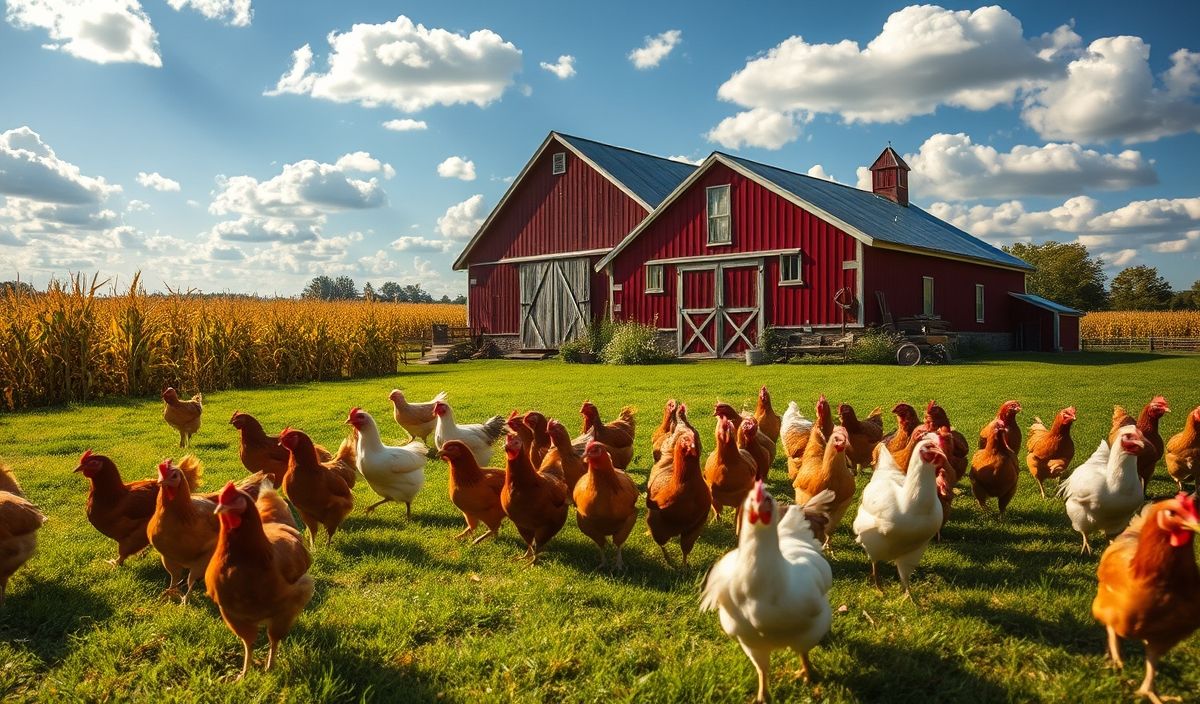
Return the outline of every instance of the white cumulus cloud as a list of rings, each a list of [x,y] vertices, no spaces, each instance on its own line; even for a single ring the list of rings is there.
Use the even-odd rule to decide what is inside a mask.
[[[628,54],[628,58],[637,69],[643,70],[657,67],[673,50],[682,41],[682,34],[681,30],[671,29],[654,36],[646,36],[644,46],[633,50]]]
[[[830,44],[812,44],[795,35],[750,61],[719,88],[718,97],[750,109],[838,114],[848,122],[894,122],[931,113],[942,104],[980,111],[1013,101],[1021,90],[1063,71],[1053,58],[1079,41],[1078,36],[1067,29],[1031,40],[1025,38],[1020,21],[1005,9],[991,5],[974,11],[952,11],[932,5],[909,6],[890,15],[879,34],[864,47],[849,39]]]
[[[1065,74],[1029,99],[1022,113],[1023,119],[1044,138],[1097,142],[1118,139],[1128,143],[1157,140],[1163,137],[1200,130],[1200,104],[1196,100],[1200,82],[1200,54],[1181,49],[1170,55],[1171,66],[1155,80],[1149,66],[1150,47],[1139,36],[1120,36],[1099,39],[1091,43],[1083,55],[1068,64]]]
[[[755,108],[724,119],[715,127],[707,133],[706,138],[727,148],[736,149],[746,146],[775,150],[796,139],[800,133],[800,128],[795,115],[764,108]]]
[[[368,107],[389,105],[405,112],[414,112],[436,105],[474,104],[482,108],[499,99],[514,79],[521,66],[522,52],[495,32],[484,28],[465,35],[439,28],[427,28],[402,15],[395,20],[378,24],[356,24],[347,32],[330,32],[328,40],[331,47],[327,72],[314,71],[314,53],[308,44],[293,52],[293,66],[266,95],[301,94],[341,103],[356,102]]]
[[[421,131],[426,130],[428,126],[425,121],[410,119],[392,119],[381,124],[387,130],[400,132],[411,131]]]
[[[148,17],[137,0],[7,0],[6,20],[16,28],[26,30],[38,28],[46,30],[51,41],[43,46],[48,49],[57,50],[82,59],[102,64],[118,62],[139,63],[154,67],[162,66],[156,34]]]
[[[440,177],[445,178],[454,178],[465,181],[471,181],[475,180],[476,176],[475,166],[473,161],[464,159],[458,156],[451,156],[440,163],[437,167],[437,172]]]
[[[561,55],[555,63],[543,62],[539,64],[541,68],[555,75],[560,79],[566,79],[575,75],[576,71],[574,67],[575,57],[571,55]]]
[[[454,245],[453,241],[445,240],[438,240],[415,236],[402,236],[395,240],[390,244],[391,248],[398,251],[440,253],[448,252]]]
[[[162,192],[177,192],[181,190],[179,182],[163,176],[157,172],[138,172],[137,181],[141,186]]]
[[[1075,194],[1082,190],[1120,190],[1156,184],[1158,180],[1153,164],[1138,151],[1126,150],[1115,154],[1086,149],[1075,143],[1050,143],[1040,146],[1018,145],[1003,153],[990,146],[974,143],[968,135],[939,133],[927,138],[916,154],[906,154],[904,158],[911,168],[910,185],[914,194],[921,197],[958,200]]]
[[[437,229],[439,233],[453,240],[464,240],[472,237],[482,224],[486,216],[483,210],[483,194],[476,194],[461,202],[451,206],[446,210],[445,214],[437,219]]]
[[[168,4],[175,10],[180,10],[188,6],[197,11],[207,19],[220,20],[232,26],[245,27],[251,24],[253,13],[250,0],[167,0]]]

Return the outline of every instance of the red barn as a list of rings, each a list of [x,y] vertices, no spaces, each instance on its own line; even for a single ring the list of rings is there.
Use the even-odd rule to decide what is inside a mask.
[[[454,269],[468,271],[468,325],[506,349],[556,349],[560,343],[578,337],[587,321],[605,314],[609,287],[606,275],[593,265],[647,216],[696,167],[684,163],[552,132],[543,142],[455,262]]]
[[[579,332],[587,313],[656,325],[662,342],[689,356],[734,356],[756,343],[764,328],[857,328],[882,323],[884,303],[894,318],[937,313],[962,335],[977,337],[993,349],[1031,348],[1028,330],[1045,322],[1027,307],[1043,310],[1024,293],[1029,265],[908,203],[907,164],[888,146],[872,166],[873,191],[865,191],[715,151],[697,168],[552,132],[455,264],[470,271],[470,324],[485,333],[519,336],[521,348],[551,348]],[[1071,349],[1070,321],[1080,314],[1060,306],[1036,342],[1041,349]],[[565,269],[564,262],[588,262],[592,276]],[[543,323],[547,286],[552,286],[551,309],[560,312]],[[568,159],[567,172],[557,174],[555,159]]]

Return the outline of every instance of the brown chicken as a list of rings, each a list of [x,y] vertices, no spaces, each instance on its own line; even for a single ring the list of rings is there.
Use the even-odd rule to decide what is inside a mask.
[[[1124,668],[1119,647],[1120,638],[1141,640],[1145,645],[1146,672],[1137,694],[1162,704],[1153,684],[1158,662],[1170,649],[1200,628],[1200,572],[1196,564],[1193,544],[1195,534],[1200,533],[1200,521],[1195,498],[1180,493],[1177,497],[1149,505],[1141,511],[1103,553],[1097,573],[1099,583],[1091,614],[1108,629],[1108,654],[1117,668]]]
[[[1183,430],[1172,437],[1165,446],[1165,459],[1168,472],[1179,486],[1179,490],[1183,492],[1183,481],[1200,482],[1200,407],[1196,407],[1188,416]]]
[[[758,401],[754,415],[754,419],[758,425],[759,432],[774,442],[778,442],[781,429],[781,418],[773,409],[771,398],[766,386],[761,386],[758,396]]]
[[[706,460],[704,478],[709,487],[713,510],[717,519],[721,520],[723,508],[728,506],[735,508],[734,521],[735,532],[740,526],[741,506],[756,481],[758,468],[754,458],[748,451],[737,447],[737,428],[728,418],[720,417],[717,422],[715,433],[715,447]],[[742,423],[754,421],[749,418]]]
[[[850,469],[847,454],[849,447],[849,437],[845,427],[835,425],[827,440],[818,426],[814,426],[804,457],[793,484],[796,494],[796,504],[802,506],[826,489],[834,491],[834,497],[829,506],[829,521],[826,528],[825,548],[829,547],[831,538],[854,497],[856,486],[854,476]]]
[[[409,403],[401,390],[395,389],[389,393],[389,399],[393,404],[393,416],[396,422],[409,433],[411,438],[426,443],[429,435],[435,431],[437,418],[434,412],[435,404],[440,401],[444,402],[447,398],[446,392],[440,392],[430,401],[418,403]]]
[[[756,468],[756,479],[767,482],[772,462],[772,457],[758,440],[758,436],[761,432],[761,428],[755,419],[747,419],[742,421],[737,432],[737,444],[739,448],[750,453],[754,460]]]
[[[307,574],[311,558],[284,502],[269,484],[269,478],[262,485],[256,501],[229,482],[220,494],[215,511],[221,524],[216,547],[205,574],[207,593],[217,605],[225,623],[244,643],[244,661],[239,680],[246,676],[252,661],[252,650],[260,625],[265,623],[270,647],[266,667],[269,671],[274,663],[278,647],[314,593],[313,579]]]
[[[841,403],[838,409],[840,425],[845,428],[850,442],[845,452],[851,468],[855,470],[872,466],[875,446],[881,441],[883,436],[881,408],[876,407],[865,420],[859,421],[854,410],[849,404]]]
[[[194,455],[188,455],[181,459],[178,467],[169,458],[158,465],[158,489],[154,512],[148,522],[146,531],[149,542],[160,555],[162,563],[169,576],[169,584],[164,596],[179,597],[185,604],[196,579],[202,579],[216,544],[219,526],[215,513],[216,501],[193,495],[188,476],[199,477],[203,473],[199,461]],[[187,574],[187,590],[181,596],[179,589],[185,570]]]
[[[593,540],[600,550],[600,568],[607,567],[606,549],[609,536],[611,536],[615,551],[614,567],[618,570],[624,570],[622,548],[636,522],[637,514],[636,502],[640,493],[631,478],[624,472],[614,468],[610,455],[602,444],[593,441],[586,448],[584,458],[588,466],[588,471],[575,486],[573,493],[578,525],[582,533]]]
[[[674,398],[666,402],[660,426],[656,427],[652,435],[651,441],[653,462],[658,463],[662,456],[662,445],[674,432],[677,421],[677,402]]]
[[[735,429],[740,427],[742,422],[747,419],[753,419],[752,415],[748,413],[744,414],[738,413],[730,404],[718,402],[714,408],[714,416],[725,419],[730,421]],[[753,438],[769,455],[768,467],[773,461],[777,451],[777,443],[761,433],[755,433]]]
[[[180,434],[180,448],[190,446],[190,438],[200,429],[202,410],[202,395],[198,393],[187,401],[181,400],[173,387],[167,387],[162,393],[162,398],[164,402],[163,417],[166,422]]]
[[[682,565],[686,570],[688,556],[707,521],[712,509],[712,496],[700,468],[701,447],[698,434],[694,429],[682,426],[677,429],[674,440],[670,443],[672,463],[670,472],[661,472],[653,476],[647,488],[647,523],[653,540],[659,545],[668,564],[674,564],[666,549],[667,542],[674,537],[679,537],[683,557]]]
[[[984,447],[973,453],[969,475],[973,495],[981,508],[986,509],[988,500],[993,497],[998,498],[999,514],[1002,519],[1005,511],[1017,488],[1019,472],[1016,454],[1007,438],[1009,427],[1005,421],[995,418],[984,427],[988,437]]]
[[[1137,456],[1137,470],[1143,486],[1143,491],[1147,493],[1149,482],[1159,461],[1165,453],[1165,443],[1159,431],[1160,418],[1171,410],[1164,396],[1156,396],[1145,406],[1136,420],[1121,406],[1114,406],[1113,421],[1108,440],[1111,447],[1117,440],[1117,433],[1122,426],[1133,425],[1141,431],[1148,445]]]
[[[301,431],[287,428],[280,434],[280,444],[289,450],[290,456],[282,487],[285,494],[295,507],[307,529],[310,548],[314,546],[319,527],[324,526],[327,532],[326,546],[330,544],[333,536],[343,521],[353,511],[353,497],[349,487],[339,473],[319,462],[311,438]]]
[[[1031,426],[1027,446],[1026,464],[1031,474],[1037,482],[1042,499],[1046,498],[1043,483],[1048,478],[1061,478],[1067,470],[1074,456],[1075,448],[1070,433],[1071,427],[1076,418],[1076,409],[1072,406],[1062,410],[1057,414],[1051,427],[1047,428],[1040,418],[1036,418]]]
[[[981,429],[978,442],[977,449],[983,449],[986,445],[988,439],[991,435],[993,425],[998,421],[1003,423],[1006,429],[1005,437],[1010,449],[1016,454],[1021,451],[1022,433],[1015,417],[1023,410],[1021,404],[1015,400],[1010,400],[1003,403],[1000,407],[995,418]]]
[[[239,433],[239,458],[247,471],[253,474],[260,472],[266,473],[271,479],[274,486],[281,486],[287,467],[289,454],[286,448],[280,445],[278,435],[267,435],[259,421],[253,415],[235,410],[229,422]],[[329,461],[332,457],[324,447],[316,445],[318,456],[322,462]]]
[[[514,409],[510,414],[505,421],[506,426],[509,432],[518,436],[522,443],[523,447],[530,448],[533,441],[533,430],[523,422],[523,417],[518,410]]]
[[[481,521],[488,529],[485,533],[473,539],[471,545],[476,544],[489,537],[497,537],[505,513],[501,503],[501,494],[505,479],[505,470],[480,467],[473,453],[463,442],[455,440],[444,444],[438,455],[449,464],[449,493],[451,501],[462,513],[466,522],[466,528],[455,536],[455,540],[472,537]]]
[[[552,445],[538,467],[539,472],[556,474],[566,483],[569,499],[575,486],[579,480],[587,471],[583,459],[577,454],[566,427],[559,420],[552,419],[547,422],[547,432],[551,440]]]
[[[548,431],[548,420],[542,413],[535,411],[529,411],[524,416],[523,423],[532,433],[528,446],[531,462],[534,467],[540,467],[547,453],[553,444]]]
[[[951,485],[955,485],[966,476],[969,464],[970,447],[964,435],[953,428],[944,409],[932,399],[927,406],[924,425],[926,429],[940,434],[948,434],[952,441],[949,445],[942,443],[942,448],[947,454],[947,466],[954,470],[954,477],[948,477]]]
[[[876,445],[872,452],[872,460],[873,466],[878,462],[878,458],[881,447],[885,447],[894,456],[908,446],[913,432],[921,425],[921,421],[914,407],[909,404],[902,402],[893,407],[892,412],[897,418],[897,429],[883,436],[880,443]],[[908,465],[901,465],[902,471],[906,472]]]
[[[150,517],[154,514],[159,487],[155,479],[124,483],[114,462],[106,456],[94,454],[89,450],[82,455],[74,472],[81,472],[91,482],[85,510],[89,521],[100,532],[118,543],[118,557],[107,562],[119,567],[131,556],[147,548],[149,544],[146,530]],[[199,485],[194,466],[182,469],[190,486]]]
[[[34,505],[25,498],[10,468],[0,463],[0,608],[4,603],[7,584],[14,573],[31,558],[36,549],[37,540],[36,533],[47,518]]]
[[[624,469],[628,467],[633,457],[636,426],[635,420],[636,410],[630,406],[623,407],[617,419],[606,424],[602,422],[599,412],[595,405],[588,401],[581,406],[581,411],[584,421],[580,436],[575,439],[575,445],[584,444],[577,450],[581,454],[586,445],[585,438],[590,438],[605,445],[609,451],[616,468]]]
[[[505,451],[507,460],[505,479],[501,494],[501,505],[527,545],[527,551],[520,559],[535,563],[544,547],[564,526],[568,511],[568,493],[566,483],[554,473],[535,471],[521,440],[515,434],[506,437]]]

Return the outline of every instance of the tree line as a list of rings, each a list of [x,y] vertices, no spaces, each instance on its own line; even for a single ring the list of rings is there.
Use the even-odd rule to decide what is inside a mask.
[[[439,299],[435,299],[418,284],[402,285],[393,281],[387,281],[376,287],[367,281],[360,290],[352,278],[344,275],[333,278],[323,275],[314,278],[306,285],[301,294],[301,298],[331,301],[338,300],[368,300],[390,302],[466,304],[465,294],[452,299],[446,294]]]
[[[1097,257],[1092,257],[1083,243],[1064,243],[1049,241],[1041,244],[1017,243],[1003,247],[1005,251],[1027,262],[1036,269],[1027,276],[1027,291],[1081,311],[1117,310],[1133,311],[1200,310],[1200,280],[1195,281],[1189,290],[1175,291],[1154,266],[1142,265],[1127,267],[1115,275],[1107,287],[1103,262]]]

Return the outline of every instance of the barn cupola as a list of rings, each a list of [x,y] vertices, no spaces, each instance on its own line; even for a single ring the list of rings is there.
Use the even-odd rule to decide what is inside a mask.
[[[872,175],[872,188],[873,192],[901,205],[907,207],[909,202],[908,191],[908,173],[911,169],[889,144],[870,167]]]

